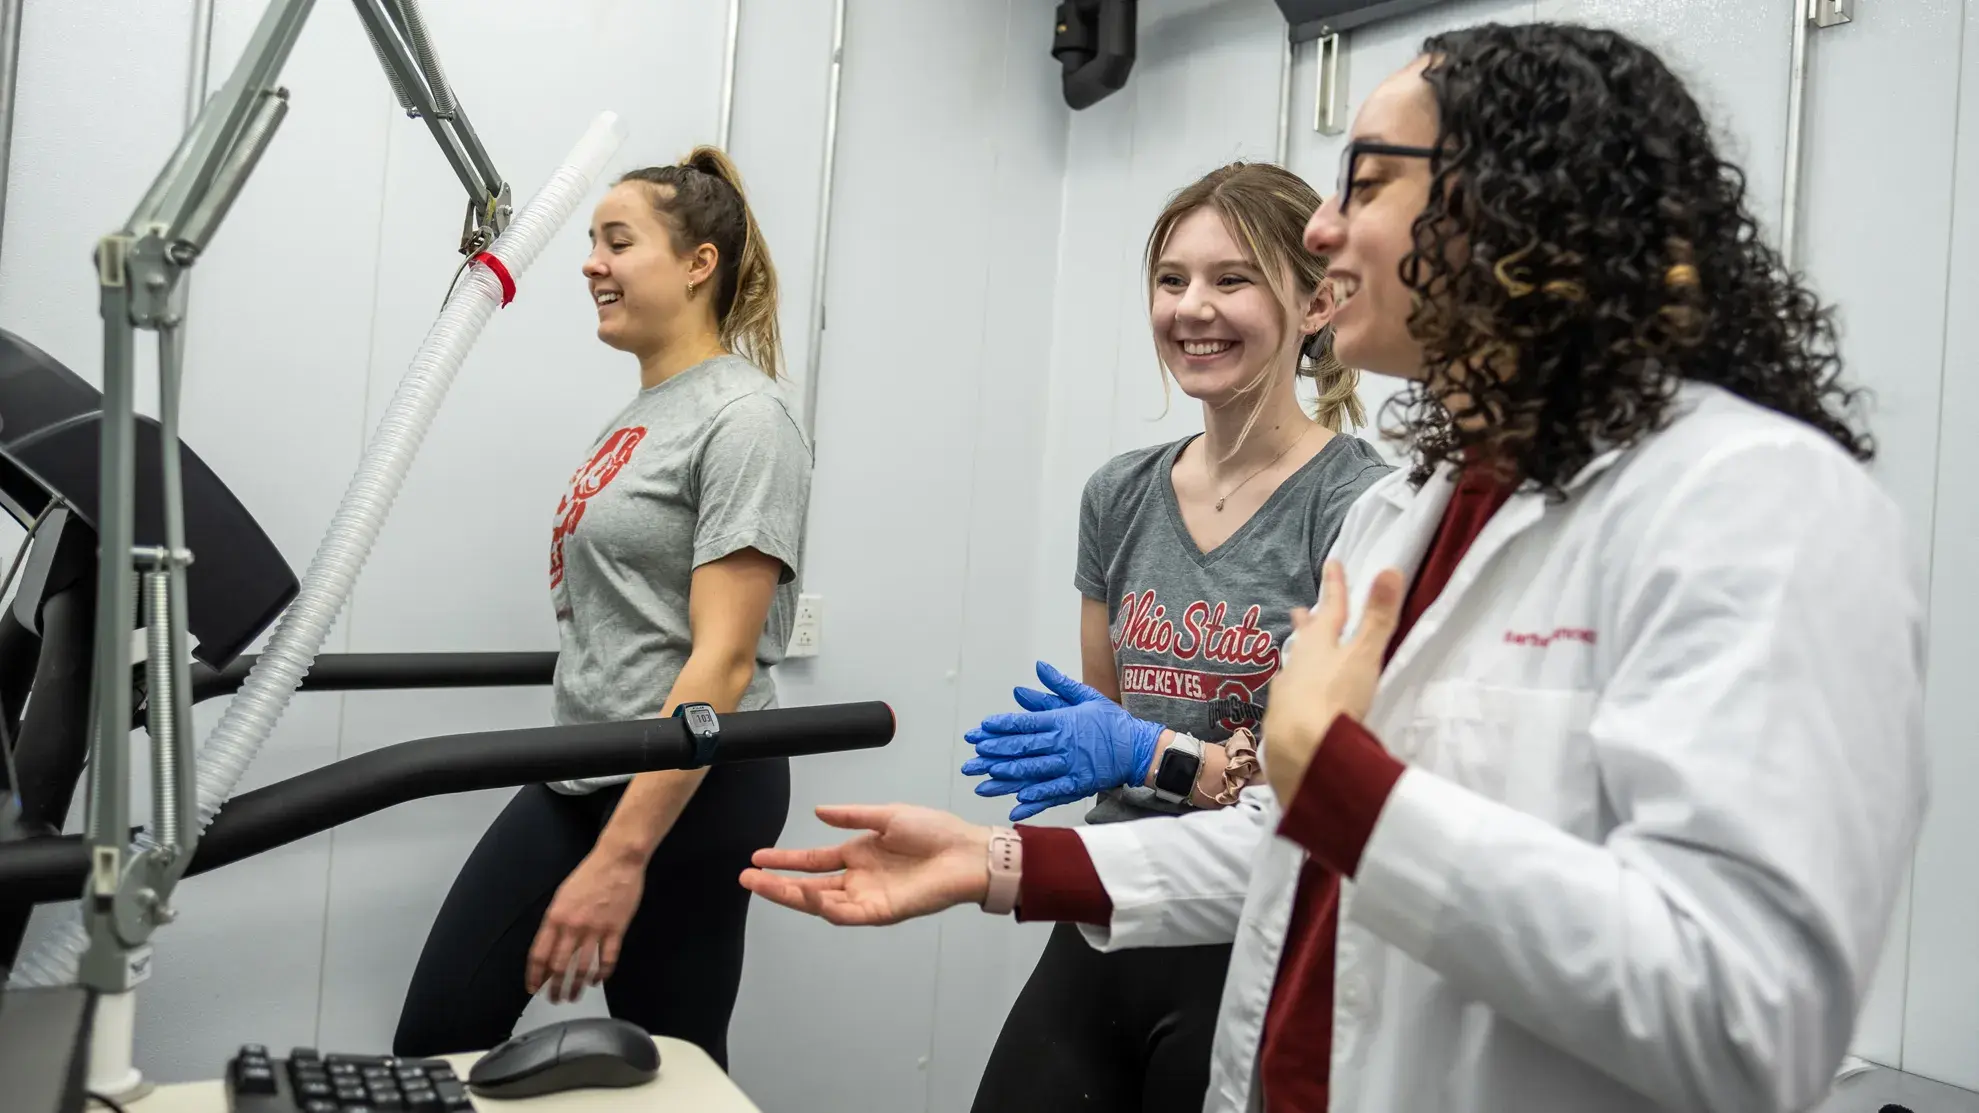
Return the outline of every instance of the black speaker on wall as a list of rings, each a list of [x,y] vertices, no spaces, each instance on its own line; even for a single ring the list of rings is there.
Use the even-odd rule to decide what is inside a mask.
[[[1074,111],[1087,108],[1124,86],[1134,65],[1137,34],[1137,0],[1066,0],[1057,7],[1052,53],[1063,67],[1062,81],[1064,100]]]
[[[1137,0],[1065,0],[1056,7],[1052,54],[1062,65],[1062,90],[1066,104],[1075,111],[1090,107],[1125,86],[1135,63],[1138,26]],[[1445,0],[1275,0],[1289,26],[1288,37],[1295,44],[1429,8]]]

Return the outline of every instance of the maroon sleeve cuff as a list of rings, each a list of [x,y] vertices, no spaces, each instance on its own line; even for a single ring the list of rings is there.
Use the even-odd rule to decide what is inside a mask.
[[[1388,797],[1407,766],[1390,755],[1370,731],[1344,714],[1335,718],[1285,809],[1278,833],[1302,846],[1315,858],[1343,876],[1354,876],[1364,849]]]
[[[1111,925],[1112,903],[1078,834],[1069,828],[1020,825],[1016,828],[1021,835],[1023,851],[1016,916],[1020,922],[1076,922],[1101,927]]]

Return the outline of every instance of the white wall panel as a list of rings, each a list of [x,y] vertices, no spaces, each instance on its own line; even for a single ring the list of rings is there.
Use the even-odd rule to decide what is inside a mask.
[[[1948,304],[1944,294],[1953,218],[1952,179],[1959,92],[1959,4],[1942,0],[1902,6],[1858,5],[1854,23],[1813,33],[1810,47],[1802,242],[1804,264],[1820,295],[1836,304],[1849,377],[1872,392],[1868,416],[1880,450],[1873,471],[1902,508],[1911,531],[1913,561],[1932,565],[1931,591],[1958,591],[1960,565],[1932,555],[1931,540],[1957,545],[1956,528],[1932,528],[1939,471],[1941,415],[1960,412],[1941,406]],[[1948,930],[1970,940],[1979,921],[1954,912],[1949,920],[1911,922],[1900,907],[1857,1038],[1860,1052],[1885,1063],[1901,1043],[1903,1067],[1913,1070],[1907,1025],[1900,1022],[1905,994],[1925,994],[1924,1008],[1939,1014],[1925,1039],[1956,1040],[1961,1053],[1919,1072],[1979,1087],[1972,1050],[1979,1045],[1979,997],[1953,998],[1960,988],[1979,985],[1979,957],[1942,948],[1931,959],[1905,954],[1906,936],[1942,943]],[[1940,763],[1957,753],[1968,734],[1960,719],[1946,719],[1947,700],[1956,701],[1974,655],[1971,628],[1944,622],[1934,602],[1934,651],[1929,680],[1933,755]],[[1946,847],[1963,856],[1979,829],[1953,801],[1979,791],[1979,777],[1954,765],[1934,771],[1935,802],[1919,860],[1942,862]],[[1954,874],[1916,883],[1910,893],[1928,908],[1964,899]],[[1862,218],[1872,207],[1877,216],[1873,232]],[[1876,105],[1902,104],[1899,114]]]
[[[802,382],[810,357],[810,315],[815,286],[816,237],[832,40],[832,4],[819,0],[741,0],[740,40],[729,150],[745,178],[752,205],[778,273],[787,394],[796,413],[802,402]]]
[[[251,511],[301,576],[359,458],[382,203],[382,164],[393,119],[391,96],[350,4],[319,3],[280,78],[290,92],[288,115],[192,275],[182,413],[185,436]],[[221,4],[215,7],[210,88],[217,89],[231,73],[262,15],[266,0],[251,5]]]
[[[970,532],[964,567],[962,629],[954,716],[945,737],[946,807],[977,822],[1006,824],[1012,798],[983,799],[973,794],[979,779],[962,777],[958,767],[974,752],[959,739],[986,714],[1012,706],[1010,691],[1018,683],[1034,683],[1034,663],[1040,656],[1019,601],[1046,599],[1070,603],[1066,576],[1035,582],[1030,539],[1040,531],[1038,489],[1045,436],[1042,408],[1053,370],[1049,357],[1061,226],[1068,111],[1059,94],[1061,68],[1049,53],[1053,13],[1043,0],[1010,3],[1000,84],[992,107],[995,150],[990,194],[998,203],[985,209],[979,251],[957,253],[950,266],[980,270],[985,280],[984,312],[955,338],[962,352],[980,351],[973,391],[972,467],[966,490]],[[967,1110],[1003,1019],[1034,964],[1050,929],[965,909],[942,919],[927,1109]]]
[[[817,803],[903,800],[942,803],[962,754],[956,728],[971,627],[994,617],[970,611],[971,585],[996,572],[969,566],[973,554],[997,551],[972,508],[972,492],[1008,458],[982,454],[985,411],[1012,412],[1010,396],[1033,371],[1016,370],[1008,387],[985,384],[1030,349],[1041,353],[1047,312],[1036,287],[1049,288],[1051,207],[1036,200],[1057,183],[1031,179],[1026,167],[1050,165],[1050,153],[1024,150],[1056,91],[1028,54],[1049,49],[1049,8],[1025,3],[852,4],[848,15],[824,346],[806,586],[826,598],[823,654],[783,665],[779,679],[786,704],[885,698],[898,714],[897,739],[885,750],[793,762],[793,809],[781,843],[811,846],[845,837],[811,818]],[[760,902],[751,915],[750,971],[734,1029],[735,1075],[764,1109],[905,1110],[928,1108],[939,934],[966,911],[881,931],[847,931]],[[1013,560],[1029,542],[1017,531],[1001,535]],[[980,502],[1021,514],[1003,497]]]
[[[1065,170],[1049,356],[1052,373],[1042,399],[1045,440],[1037,503],[1040,527],[1031,542],[1035,557],[1030,611],[1034,652],[1047,660],[1076,661],[1079,650],[1076,593],[1072,587],[1080,496],[1087,477],[1116,452],[1113,427],[1123,354],[1136,341],[1146,349],[1148,358],[1136,362],[1150,385],[1158,385],[1141,288],[1139,254],[1143,246],[1126,214],[1135,210],[1118,200],[1127,194],[1138,129],[1130,87],[1070,116],[1064,147]],[[1158,210],[1141,205],[1148,226]],[[1146,435],[1151,444],[1154,430],[1143,427],[1135,435]]]
[[[1979,321],[1972,309],[1979,304],[1979,4],[1967,0],[1962,14],[1954,2],[1906,4],[1906,19],[1860,5],[1857,20],[1883,43],[1878,72],[1904,75],[1884,103],[1905,105],[1905,113],[1869,118],[1866,105],[1855,104],[1823,142],[1868,147],[1856,175],[1837,188],[1875,191],[1873,205],[1855,196],[1855,214],[1878,213],[1876,222],[1853,220],[1842,226],[1873,233],[1859,237],[1905,259],[1888,263],[1890,288],[1876,310],[1898,319],[1857,326],[1860,365],[1909,379],[1914,419],[1887,419],[1881,431],[1886,449],[1915,456],[1923,446],[1896,442],[1927,437],[1928,366],[1918,366],[1942,328],[1941,394],[1936,400],[1935,515],[1931,522],[1931,659],[1927,711],[1932,747],[1933,796],[1913,870],[1907,971],[1885,969],[1884,980],[1906,977],[1902,1069],[1979,1091],[1979,879],[1971,849],[1979,840],[1979,817],[1969,803],[1979,791],[1979,748],[1974,745],[1979,703],[1972,681],[1979,664],[1979,501],[1972,496],[1972,476],[1979,473],[1979,447],[1969,430],[1979,410]],[[1835,78],[1833,101],[1852,101],[1846,81],[1865,77]],[[1923,335],[1897,335],[1898,320],[1909,320]],[[1942,193],[1928,192],[1934,176],[1939,189],[1951,181],[1949,213]],[[1956,164],[1946,163],[1954,143]]]
[[[182,132],[191,22],[181,5],[118,0],[109,4],[25,4],[22,18],[15,121],[0,276],[0,326],[29,339],[93,384],[100,383],[102,332],[92,254],[99,238],[121,227],[175,147]]]

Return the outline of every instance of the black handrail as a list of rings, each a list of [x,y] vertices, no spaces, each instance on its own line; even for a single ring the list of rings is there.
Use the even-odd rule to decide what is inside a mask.
[[[407,742],[364,753],[231,799],[202,836],[186,874],[200,874],[404,802],[431,796],[552,781],[695,767],[694,746],[682,719],[666,718],[450,735]],[[892,741],[896,717],[883,701],[744,711],[723,716],[715,764],[881,747]],[[13,899],[39,903],[74,899],[81,893],[88,867],[87,850],[80,836],[45,836],[0,845],[0,890]]]
[[[303,691],[345,691],[539,686],[552,683],[558,654],[554,651],[540,652],[367,653],[317,655],[299,688]],[[259,655],[245,653],[219,671],[197,663],[192,671],[193,701],[198,702],[239,691]]]

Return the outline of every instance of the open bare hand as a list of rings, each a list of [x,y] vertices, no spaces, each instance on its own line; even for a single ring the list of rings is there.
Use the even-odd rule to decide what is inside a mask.
[[[929,914],[962,903],[981,903],[987,894],[989,829],[933,809],[909,805],[820,806],[815,814],[832,827],[869,832],[836,846],[807,849],[761,849],[753,855],[754,868],[743,871],[740,884],[758,896],[841,925],[886,925]],[[793,871],[812,876],[787,877],[765,871]]]
[[[1365,719],[1378,685],[1388,644],[1397,626],[1406,586],[1400,571],[1384,568],[1374,578],[1355,634],[1345,635],[1349,613],[1348,592],[1343,565],[1330,559],[1323,567],[1322,591],[1315,610],[1294,609],[1292,617],[1296,640],[1284,648],[1263,722],[1266,776],[1279,800],[1289,805],[1314,755],[1336,717],[1344,715],[1357,721]]]

